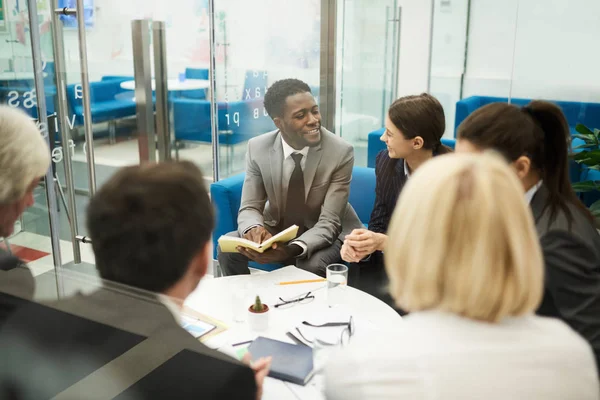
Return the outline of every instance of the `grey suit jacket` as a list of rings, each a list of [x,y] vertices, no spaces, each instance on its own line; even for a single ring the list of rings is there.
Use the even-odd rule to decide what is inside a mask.
[[[252,370],[238,361],[205,346],[181,327],[168,309],[149,293],[132,289],[124,291],[103,288],[89,295],[78,294],[71,298],[43,305],[32,303],[15,312],[0,332],[0,359],[11,360],[12,375],[16,370],[28,389],[35,372],[31,365],[54,372],[40,388],[44,393],[30,398],[49,398],[64,390],[77,399],[76,391],[90,390],[93,381],[110,384],[98,387],[103,398],[135,399],[148,398],[192,398],[225,399],[235,398],[255,400],[256,387]],[[7,373],[0,365],[0,386]],[[27,348],[33,349],[31,354],[22,351]]]
[[[360,220],[348,202],[349,188],[354,160],[353,147],[348,143],[321,127],[321,144],[310,148],[307,156],[304,174],[307,213],[305,217],[305,225],[308,229],[298,239],[307,245],[306,257],[310,257],[315,251],[331,245],[341,234],[345,235],[355,228],[362,227]],[[283,211],[286,200],[282,190],[283,150],[280,131],[276,130],[251,139],[248,144],[246,159],[246,172],[238,218],[238,229],[240,236],[252,225],[266,225],[277,229],[284,216]]]
[[[591,222],[573,205],[569,206],[573,219],[570,228],[564,211],[559,211],[556,217],[551,220],[549,210],[544,208],[548,197],[548,190],[543,184],[532,199],[531,206],[542,248],[545,265],[545,286],[543,300],[537,312],[538,314],[562,319],[589,342],[593,349],[598,364],[600,360],[600,236]]]

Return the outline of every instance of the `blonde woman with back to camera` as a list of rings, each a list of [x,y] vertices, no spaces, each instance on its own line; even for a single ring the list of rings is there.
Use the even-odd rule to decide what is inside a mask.
[[[419,169],[405,186],[393,215],[388,233],[390,245],[385,254],[385,263],[390,282],[390,291],[398,306],[410,312],[395,332],[383,333],[362,342],[354,341],[343,351],[333,356],[326,370],[326,391],[328,399],[491,399],[598,400],[600,396],[595,362],[589,345],[562,321],[533,315],[542,298],[544,276],[541,252],[531,213],[527,206],[517,176],[495,155],[456,154],[433,159]]]

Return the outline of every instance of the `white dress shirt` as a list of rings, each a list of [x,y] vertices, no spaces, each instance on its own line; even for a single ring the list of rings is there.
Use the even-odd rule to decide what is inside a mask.
[[[158,294],[158,298],[161,303],[169,310],[178,324],[180,325],[182,324],[181,311],[181,307],[170,297],[166,295],[162,294]]]
[[[496,324],[476,321],[455,315],[436,311],[425,311],[411,314],[403,318],[403,323],[393,332],[383,333],[351,342],[349,346],[331,356],[325,372],[326,395],[328,400],[389,399],[434,400],[450,399],[495,400],[519,399],[536,400],[599,400],[600,390],[594,357],[589,344],[560,320],[531,315],[506,319]]]
[[[306,164],[306,160],[309,149],[308,145],[300,150],[293,149],[281,136],[283,151],[282,180],[283,199],[287,199],[287,194],[289,183],[289,181],[295,167],[295,163],[291,155],[295,153],[299,153],[303,155],[300,164],[302,171],[304,172]],[[307,251],[307,247],[305,243],[299,240],[295,240],[289,243],[292,244],[296,244],[302,248],[302,252],[298,257],[305,255]],[[283,213],[285,213],[285,208],[282,208]],[[285,207],[286,200],[284,200],[284,205]]]
[[[543,180],[541,180],[539,181],[525,193],[525,198],[527,202],[527,204],[530,204],[535,194],[539,189],[543,183]]]

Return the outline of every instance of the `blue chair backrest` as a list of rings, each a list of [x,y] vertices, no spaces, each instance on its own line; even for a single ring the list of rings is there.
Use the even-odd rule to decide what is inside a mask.
[[[134,77],[134,76],[113,75],[106,75],[108,76],[104,76],[100,79],[103,81],[117,81],[122,82],[136,79]]]
[[[185,77],[188,79],[195,79],[208,80],[209,76],[209,69],[193,68],[186,68],[185,73]],[[206,93],[205,89],[200,89],[196,90],[190,90],[182,91],[178,92],[178,96],[183,98],[198,99],[206,99]]]
[[[121,88],[120,85],[125,79],[104,79],[106,80],[90,82],[90,96],[92,104],[107,101],[114,100],[116,95],[125,92],[131,92]],[[76,98],[76,94],[75,89],[77,84],[71,84],[67,86],[67,97],[70,107],[78,106],[82,106],[82,98]]]
[[[196,68],[186,68],[185,73],[185,77],[188,79],[197,79],[208,80],[209,76],[209,71],[208,69]]]
[[[375,198],[376,176],[373,168],[355,166],[353,169],[352,180],[350,185],[349,202],[353,207],[362,223],[366,226],[369,222],[371,213],[373,209]]]

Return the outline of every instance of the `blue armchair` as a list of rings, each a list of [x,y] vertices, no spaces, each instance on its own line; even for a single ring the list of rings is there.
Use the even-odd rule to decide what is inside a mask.
[[[136,112],[136,104],[133,100],[134,92],[129,90],[122,89],[120,86],[122,79],[105,79],[105,80],[94,82],[90,82],[91,114],[93,123],[97,123],[110,121],[126,117],[135,116]],[[77,125],[83,125],[83,107],[81,98],[76,98],[75,84],[67,85],[67,96],[70,114],[76,116],[75,121]]]
[[[371,168],[375,168],[375,163],[377,154],[382,150],[386,148],[386,144],[379,139],[385,130],[386,129],[382,128],[381,129],[373,131],[368,134],[368,143],[367,154],[368,152],[367,166]],[[442,144],[449,147],[454,150],[456,141],[457,140],[449,138],[442,138],[441,141]]]
[[[210,189],[212,202],[216,210],[216,226],[213,234],[214,256],[216,259],[217,251],[217,241],[220,236],[237,229],[237,217],[240,206],[242,188],[245,174],[243,173],[219,181],[212,184]],[[358,167],[354,167],[350,188],[349,201],[354,208],[363,224],[367,226],[374,203],[375,197],[375,174],[373,168]],[[253,267],[265,270],[272,270],[278,268],[278,265],[261,265],[250,263]]]

